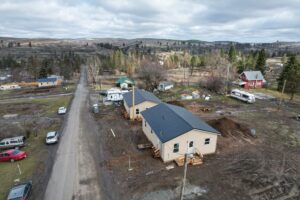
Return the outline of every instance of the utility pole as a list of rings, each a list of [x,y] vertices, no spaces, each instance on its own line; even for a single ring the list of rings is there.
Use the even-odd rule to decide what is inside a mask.
[[[134,116],[135,116],[134,112],[135,98],[135,89],[133,85],[132,96],[132,120],[134,120]]]
[[[228,64],[227,67],[226,80],[227,91],[226,92],[228,95],[229,85],[229,70],[230,64]]]
[[[283,100],[283,96],[286,84],[286,80],[284,80],[284,82],[281,94],[281,98],[278,106],[278,111],[280,108]]]
[[[131,158],[129,154],[128,167],[128,171],[132,171],[133,169],[131,166]]]
[[[186,152],[185,157],[184,172],[183,180],[182,185],[181,195],[180,200],[183,200],[184,192],[186,183],[186,179],[187,167],[188,164],[187,159],[188,154]]]

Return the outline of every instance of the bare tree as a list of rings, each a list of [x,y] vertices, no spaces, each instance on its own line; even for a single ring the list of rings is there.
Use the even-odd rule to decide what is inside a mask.
[[[158,86],[160,81],[164,80],[166,76],[166,71],[163,66],[160,65],[157,61],[143,60],[141,63],[141,67],[138,73],[140,77],[144,82],[147,90],[153,91]]]

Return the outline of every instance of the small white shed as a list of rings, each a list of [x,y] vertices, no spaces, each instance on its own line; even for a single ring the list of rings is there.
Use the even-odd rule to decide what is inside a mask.
[[[166,91],[172,89],[174,86],[175,85],[171,82],[167,81],[163,81],[159,83],[158,88],[159,91]]]

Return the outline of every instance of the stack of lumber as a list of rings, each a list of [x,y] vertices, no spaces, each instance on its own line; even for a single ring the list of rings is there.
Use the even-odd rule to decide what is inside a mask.
[[[175,159],[176,164],[179,166],[183,166],[184,164],[185,159],[183,155],[182,157],[177,157],[179,158]]]
[[[203,164],[203,161],[200,156],[196,155],[195,155],[191,158],[187,158],[187,163],[191,165],[198,165]],[[179,166],[184,166],[185,159],[184,156],[180,156],[182,157],[177,157],[179,158],[175,159],[176,164]]]

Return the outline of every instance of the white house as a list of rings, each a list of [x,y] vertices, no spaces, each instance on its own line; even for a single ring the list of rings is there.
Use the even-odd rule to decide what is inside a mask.
[[[144,90],[138,89],[134,89],[134,105],[133,104],[133,91],[128,92],[123,95],[124,106],[126,111],[131,119],[141,118],[141,117],[140,113],[145,110],[154,106],[162,102],[152,93]],[[133,106],[134,106],[134,110],[133,111]]]
[[[159,83],[158,88],[159,91],[164,91],[172,89],[174,86],[174,84],[170,82],[167,81],[163,81]]]
[[[58,78],[41,78],[43,79],[38,79],[38,87],[53,87],[58,85],[59,83],[57,79]]]
[[[164,162],[172,161],[182,157],[187,153],[191,155],[198,154],[203,155],[216,153],[217,137],[219,132],[184,108],[164,103],[161,103],[142,112],[143,126],[143,131],[146,136],[153,145],[155,149],[159,150],[160,156]]]
[[[20,89],[21,88],[18,84],[12,83],[10,84],[6,84],[0,85],[0,90],[7,90]]]

